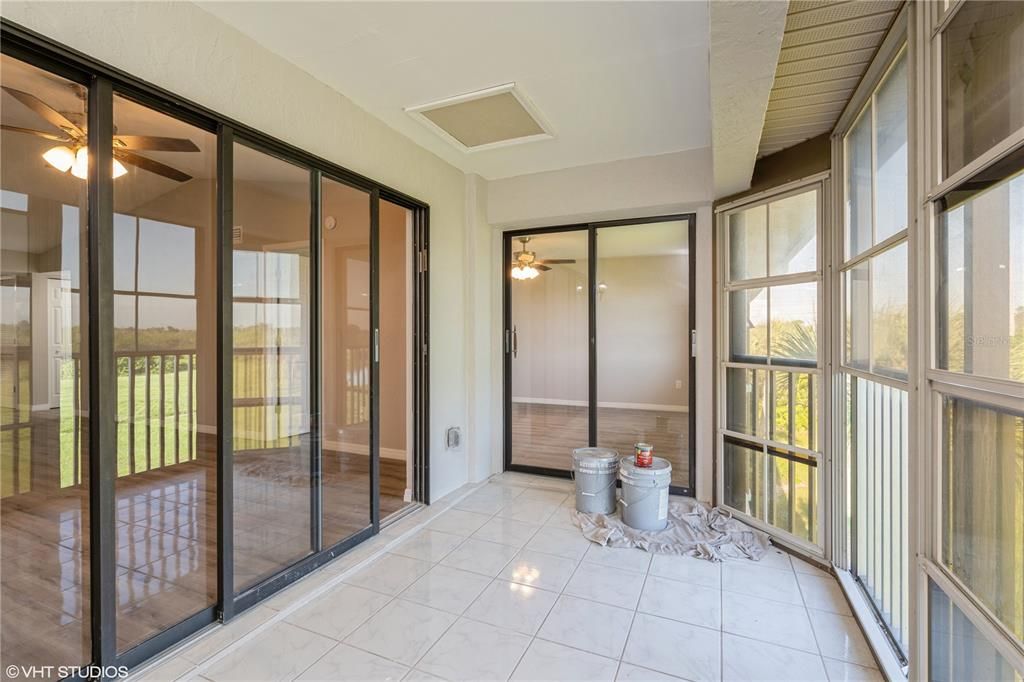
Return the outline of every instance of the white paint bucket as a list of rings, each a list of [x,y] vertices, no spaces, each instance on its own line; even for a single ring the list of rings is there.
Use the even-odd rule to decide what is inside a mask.
[[[615,493],[616,475],[619,463],[619,456],[616,451],[608,448],[588,447],[573,450],[573,468],[575,483],[577,512],[611,514],[615,512],[616,502]]]
[[[649,467],[637,467],[633,456],[621,460],[619,467],[619,476],[622,482],[621,513],[623,521],[627,526],[640,530],[662,530],[667,526],[669,489],[672,469],[671,464],[665,459],[654,457]]]

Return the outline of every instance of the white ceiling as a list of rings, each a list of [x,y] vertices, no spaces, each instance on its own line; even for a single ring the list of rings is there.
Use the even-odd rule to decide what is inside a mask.
[[[708,3],[702,0],[688,2],[198,2],[200,6],[329,85],[377,117],[462,170],[492,179],[710,146]],[[467,153],[453,147],[405,112],[404,108],[514,81],[551,125],[555,138],[506,147]]]

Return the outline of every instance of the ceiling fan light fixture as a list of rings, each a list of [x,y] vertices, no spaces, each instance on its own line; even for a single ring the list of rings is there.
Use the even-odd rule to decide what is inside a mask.
[[[517,265],[512,268],[511,275],[513,279],[522,280],[527,280],[535,278],[539,275],[539,271],[535,268],[531,266],[521,266]]]
[[[56,146],[43,153],[43,159],[53,167],[62,173],[66,172],[71,168],[75,161],[75,152],[66,146]]]
[[[80,179],[87,179],[88,175],[88,151],[86,147],[80,147],[75,154],[75,159],[70,170],[72,175]]]

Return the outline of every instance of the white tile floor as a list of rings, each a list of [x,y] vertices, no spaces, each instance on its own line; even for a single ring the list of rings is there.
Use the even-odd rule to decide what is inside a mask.
[[[729,561],[722,563],[591,545],[568,522],[573,500],[568,482],[506,473],[466,494],[464,490],[395,524],[370,541],[229,624],[214,629],[137,674],[139,680],[377,680],[402,679],[499,680],[880,680],[873,658],[832,576],[776,550],[759,562]]]

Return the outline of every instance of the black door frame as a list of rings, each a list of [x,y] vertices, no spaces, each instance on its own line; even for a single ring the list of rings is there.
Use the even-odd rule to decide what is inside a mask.
[[[695,495],[696,467],[696,361],[692,346],[695,333],[696,278],[695,274],[696,212],[652,217],[551,226],[507,231],[503,233],[502,267],[501,271],[503,291],[503,464],[506,471],[570,478],[572,471],[515,464],[512,460],[511,410],[512,406],[512,346],[511,275],[509,266],[512,258],[513,241],[518,237],[567,232],[587,232],[588,244],[588,388],[589,446],[596,446],[598,433],[597,367],[597,273],[596,242],[597,230],[604,228],[677,221],[687,221],[689,264],[689,320],[687,345],[690,349],[689,360],[688,436],[689,480],[686,486],[670,486],[670,493],[691,496]]]
[[[233,483],[232,308],[233,146],[236,139],[247,146],[306,169],[310,174],[310,236],[311,278],[319,277],[320,178],[329,178],[371,194],[371,287],[377,286],[376,258],[379,202],[383,199],[413,212],[414,263],[412,267],[413,297],[413,440],[414,500],[429,504],[430,429],[429,424],[429,204],[172,93],[5,19],[0,17],[0,53],[85,86],[89,98],[88,259],[89,305],[88,350],[90,366],[88,386],[82,387],[89,415],[89,470],[90,616],[91,658],[80,665],[133,668],[211,624],[228,621],[380,531],[378,473],[379,444],[377,367],[371,362],[371,518],[366,528],[333,545],[323,548],[319,530],[319,417],[317,410],[321,380],[319,372],[320,281],[314,278],[311,290],[311,454],[311,543],[315,551],[260,583],[236,594],[233,582]],[[105,400],[116,393],[113,348],[113,180],[110,174],[96,172],[112,163],[114,94],[217,135],[216,198],[217,259],[216,382],[218,423],[216,489],[217,601],[123,652],[116,651],[116,456],[116,427],[113,410],[105,409]],[[371,299],[371,347],[376,337],[377,297]]]

